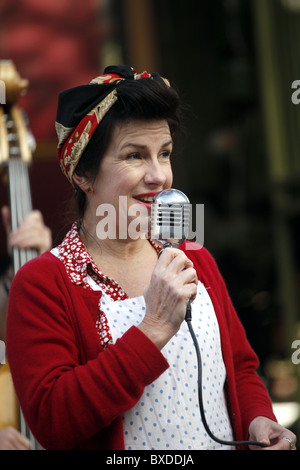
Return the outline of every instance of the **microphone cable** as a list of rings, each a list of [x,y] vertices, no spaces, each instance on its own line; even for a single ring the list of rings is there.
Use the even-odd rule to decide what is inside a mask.
[[[264,448],[269,446],[261,442],[249,440],[236,441],[234,440],[231,441],[223,440],[215,436],[210,429],[206,420],[203,403],[202,390],[202,361],[199,347],[198,342],[191,323],[192,317],[191,310],[191,304],[188,300],[185,319],[195,347],[197,359],[198,369],[198,399],[200,414],[202,421],[204,427],[208,435],[216,442],[222,445],[234,446],[251,445],[260,447]],[[172,246],[171,242],[165,242],[163,247],[158,254],[158,259],[166,247]]]
[[[244,445],[250,445],[262,447],[267,447],[267,445],[261,442],[253,441],[249,440],[241,441],[229,441],[220,439],[214,435],[210,429],[206,420],[203,403],[202,390],[202,361],[199,347],[198,342],[191,323],[191,305],[189,300],[187,305],[187,309],[185,321],[186,321],[196,350],[197,359],[198,367],[198,397],[200,413],[204,428],[209,436],[216,442],[223,445],[239,446]]]

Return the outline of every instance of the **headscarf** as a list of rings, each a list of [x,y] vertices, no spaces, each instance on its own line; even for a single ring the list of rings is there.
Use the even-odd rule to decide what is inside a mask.
[[[86,147],[97,127],[118,98],[117,92],[117,88],[120,83],[125,80],[136,80],[142,78],[149,78],[162,81],[168,86],[170,86],[169,81],[161,76],[157,73],[150,74],[145,71],[139,75],[133,68],[127,65],[120,65],[106,67],[103,75],[96,77],[87,84],[71,88],[61,92],[59,96],[57,114],[55,125],[58,138],[58,145],[57,150],[59,163],[62,171],[73,185],[73,175],[77,165]]]

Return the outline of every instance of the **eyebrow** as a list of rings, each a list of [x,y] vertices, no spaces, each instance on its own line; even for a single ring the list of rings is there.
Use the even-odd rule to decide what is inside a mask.
[[[125,144],[122,149],[124,149],[128,147],[132,147],[137,148],[143,150],[147,148],[147,146],[142,144],[132,143],[128,142],[130,143]],[[161,147],[162,148],[168,147],[169,145],[173,144],[173,140],[171,138],[170,140],[164,143]]]

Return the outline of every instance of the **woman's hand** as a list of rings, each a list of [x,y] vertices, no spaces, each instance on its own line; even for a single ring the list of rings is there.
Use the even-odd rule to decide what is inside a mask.
[[[144,318],[139,327],[157,346],[160,350],[178,330],[185,317],[187,303],[196,297],[198,280],[197,275],[192,263],[182,251],[174,248],[166,248],[161,255],[153,272],[150,283],[145,290],[144,295],[146,306],[146,313]]]
[[[250,440],[253,440],[265,443],[268,446],[265,448],[259,448],[265,450],[296,450],[296,436],[289,430],[285,428],[279,424],[265,417],[259,416],[254,419],[250,424],[249,429]],[[251,449],[259,449],[254,446],[250,446]]]
[[[7,427],[0,430],[0,450],[29,450],[30,448],[30,441],[24,436],[22,434],[12,427]]]
[[[26,248],[33,248],[37,249],[39,255],[50,249],[52,245],[52,238],[51,231],[44,223],[43,217],[40,211],[36,210],[29,213],[23,220],[15,232],[11,232],[10,217],[10,209],[5,205],[2,209],[2,218],[6,230],[8,243],[8,250],[11,251],[11,247]]]

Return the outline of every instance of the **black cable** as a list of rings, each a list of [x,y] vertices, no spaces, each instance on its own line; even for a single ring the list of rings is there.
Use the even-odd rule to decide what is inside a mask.
[[[187,309],[186,317],[185,319],[187,323],[189,330],[193,340],[196,351],[198,366],[198,397],[200,413],[202,419],[203,425],[207,433],[212,439],[220,444],[225,445],[238,446],[245,445],[249,446],[250,445],[263,447],[267,447],[267,445],[261,442],[247,440],[243,441],[228,441],[220,439],[213,435],[207,423],[204,411],[202,393],[202,363],[200,351],[199,346],[191,322],[191,307],[190,302],[188,302]]]
[[[202,363],[200,351],[199,346],[191,322],[192,318],[191,311],[191,305],[190,301],[188,301],[185,320],[186,321],[195,346],[197,358],[198,368],[198,397],[200,413],[204,427],[209,436],[215,441],[223,445],[238,446],[245,445],[249,446],[250,445],[262,447],[267,447],[267,445],[261,442],[257,441],[252,441],[248,440],[242,441],[228,441],[220,439],[213,434],[210,429],[206,420],[203,404],[202,393]],[[159,258],[163,251],[167,246],[173,246],[169,243],[166,243],[161,251],[159,252],[158,256]]]

